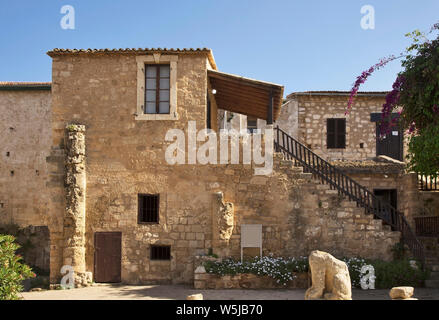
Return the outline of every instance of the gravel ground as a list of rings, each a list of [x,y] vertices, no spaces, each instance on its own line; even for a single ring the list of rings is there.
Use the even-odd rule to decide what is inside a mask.
[[[35,292],[25,292],[21,294],[25,300],[129,300],[133,299],[150,300],[184,300],[189,295],[197,293],[202,293],[205,300],[304,300],[305,289],[283,290],[279,289],[275,290],[240,290],[236,289],[222,290],[197,290],[185,285],[144,285],[138,286],[128,285],[96,284],[90,287],[77,289],[63,290],[51,290]],[[389,290],[365,290],[353,289],[353,300],[390,300]],[[439,289],[415,288],[414,297],[423,300],[439,300]]]

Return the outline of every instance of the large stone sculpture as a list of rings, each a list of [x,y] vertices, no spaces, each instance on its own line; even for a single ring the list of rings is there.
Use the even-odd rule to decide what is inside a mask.
[[[310,253],[309,262],[312,278],[312,286],[305,292],[305,300],[321,299],[322,298],[329,300],[352,300],[351,287],[351,282],[347,265],[343,262],[335,258],[331,255],[325,252],[315,250]]]

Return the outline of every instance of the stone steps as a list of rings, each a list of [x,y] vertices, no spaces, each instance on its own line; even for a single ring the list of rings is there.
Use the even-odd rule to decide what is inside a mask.
[[[390,226],[383,224],[383,220],[374,218],[373,214],[366,214],[364,207],[360,206],[354,201],[350,201],[348,197],[342,194],[336,189],[332,189],[330,185],[323,182],[311,173],[303,172],[303,167],[299,166],[294,166],[294,161],[290,160],[281,160],[280,165],[284,168],[289,168],[290,172],[289,176],[294,178],[300,180],[302,193],[310,198],[311,203],[310,210],[317,202],[320,208],[327,208],[329,203],[333,201],[338,201],[337,218],[345,221],[349,224],[353,224],[355,230],[370,232],[369,234],[375,234],[388,239],[396,239],[400,236],[400,232],[395,232],[391,230]]]

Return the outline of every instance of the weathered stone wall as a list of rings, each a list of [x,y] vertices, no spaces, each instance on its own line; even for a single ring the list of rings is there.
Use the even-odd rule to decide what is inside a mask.
[[[16,238],[16,242],[21,246],[16,252],[22,256],[25,263],[33,268],[35,273],[39,275],[42,273],[48,275],[50,270],[50,236],[48,226],[34,226],[32,225],[24,227],[20,227],[17,225],[6,224],[4,225],[0,224],[0,234],[8,234],[12,235]]]
[[[309,284],[308,273],[301,273],[293,274],[297,277],[284,285],[277,283],[275,279],[267,276],[259,276],[251,274],[241,274],[220,276],[218,275],[206,273],[201,274],[196,272],[194,282],[194,288],[203,290],[206,289],[307,289]]]
[[[48,225],[49,217],[47,206],[49,196],[46,190],[46,185],[48,174],[46,159],[50,151],[51,139],[50,110],[51,106],[51,95],[50,90],[0,90],[0,97],[0,220],[0,224],[17,224],[21,226],[33,225],[38,226]]]
[[[67,124],[74,123],[85,125],[86,173],[86,271],[93,271],[94,251],[94,233],[101,231],[122,231],[122,281],[128,283],[159,282],[190,283],[193,279],[193,256],[207,253],[211,248],[215,252],[240,257],[240,225],[244,223],[261,223],[263,227],[263,254],[271,253],[290,256],[307,255],[311,250],[318,249],[340,255],[389,258],[391,245],[398,241],[399,234],[384,229],[379,221],[375,221],[349,202],[341,201],[333,191],[313,180],[311,176],[300,172],[301,168],[292,168],[292,163],[277,158],[272,176],[254,176],[252,165],[168,165],[165,160],[165,150],[169,144],[164,138],[168,129],[179,128],[186,132],[189,119],[197,122],[197,129],[205,128],[207,79],[205,55],[180,54],[177,66],[177,103],[178,121],[136,121],[134,117],[137,93],[137,71],[135,55],[119,55],[115,54],[55,56],[53,62],[53,144],[50,158],[50,207],[52,226],[51,281],[58,279],[63,257],[63,219],[66,207],[64,130]],[[219,245],[212,242],[218,235],[213,235],[212,214],[219,201],[214,198],[219,192],[223,193],[223,206],[233,203],[233,229],[223,233],[229,239],[219,239]],[[137,197],[139,193],[160,194],[160,224],[138,225],[137,220]],[[171,261],[150,261],[149,256],[150,244],[171,245]]]
[[[196,120],[198,129],[205,128],[207,82],[206,67],[206,57],[202,55],[181,54],[177,64],[177,111],[180,121],[135,121],[134,116],[137,100],[137,68],[135,55],[90,55],[53,57],[53,147],[50,159],[51,171],[51,211],[54,216],[53,238],[52,271],[61,269],[63,240],[62,220],[65,206],[64,173],[64,129],[67,124],[80,123],[86,126],[86,160],[87,182],[86,207],[86,253],[87,271],[93,271],[93,249],[94,231],[123,231],[122,280],[130,282],[179,278],[166,270],[186,269],[179,256],[187,258],[190,238],[192,248],[205,248],[196,241],[203,242],[205,236],[198,235],[196,239],[189,235],[187,240],[180,243],[171,237],[169,219],[175,224],[181,224],[179,231],[202,233],[201,225],[192,218],[188,227],[187,220],[179,222],[179,214],[183,217],[189,213],[202,220],[203,206],[196,208],[201,199],[210,199],[210,195],[201,194],[197,197],[187,193],[198,178],[185,178],[186,169],[193,172],[195,166],[182,166],[180,171],[165,164],[166,130],[173,128],[185,129],[189,120]],[[137,193],[160,193],[160,225],[137,225]],[[183,247],[174,251],[172,261],[149,262],[149,245],[154,243],[169,244]],[[179,192],[191,200],[181,206]],[[54,271],[52,281],[60,276]],[[187,275],[194,270],[187,268]],[[180,263],[177,269],[175,260]]]
[[[275,123],[276,127],[277,125],[289,135],[298,140],[299,136],[299,104],[297,99],[291,99],[282,105],[281,111],[279,117]]]
[[[293,96],[285,107],[276,123],[285,131],[303,143],[326,160],[362,160],[376,156],[376,123],[371,121],[370,113],[377,113],[381,112],[382,106],[385,101],[384,96],[357,96],[354,104],[349,114],[345,115],[347,103],[349,97],[346,95],[299,95]],[[346,148],[342,149],[328,149],[326,146],[327,118],[346,118]],[[407,149],[405,144],[404,149],[404,155]],[[294,118],[298,119],[298,125],[297,120],[293,121]]]
[[[406,173],[402,170],[400,173],[390,172],[386,172],[385,169],[380,169],[378,165],[374,170],[369,170],[362,172],[354,172],[344,169],[344,173],[372,192],[376,189],[386,190],[391,189],[395,189],[397,193],[397,210],[403,213],[410,225],[414,229],[414,224],[413,217],[419,215],[423,210],[424,205],[420,199],[423,199],[423,192],[418,191],[418,186],[415,173]]]
[[[415,215],[420,216],[439,216],[439,191],[420,191],[419,194],[419,198],[420,206],[419,211],[415,212]]]

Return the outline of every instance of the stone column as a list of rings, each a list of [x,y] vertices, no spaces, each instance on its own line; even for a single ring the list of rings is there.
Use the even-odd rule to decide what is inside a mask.
[[[71,265],[75,273],[75,285],[78,286],[91,282],[91,273],[86,272],[85,253],[85,246],[86,242],[85,235],[86,211],[85,201],[86,197],[86,182],[85,159],[85,126],[71,124],[66,127],[66,135],[65,139],[66,155],[65,163],[66,177],[65,185],[66,191],[66,208],[64,216],[64,244],[63,261],[64,265]]]

